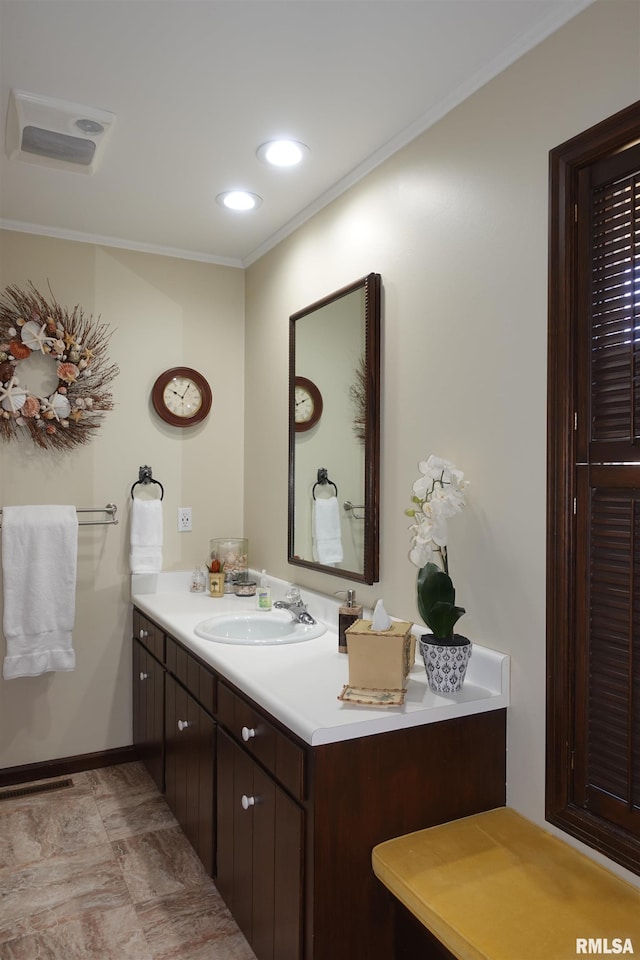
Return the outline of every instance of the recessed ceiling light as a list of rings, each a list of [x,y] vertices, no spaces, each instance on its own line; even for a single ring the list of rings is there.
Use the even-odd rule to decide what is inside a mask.
[[[262,198],[256,194],[242,190],[232,190],[220,194],[216,197],[216,201],[223,207],[236,211],[248,211],[256,208],[262,204]]]
[[[306,145],[298,141],[285,139],[278,139],[263,144],[257,149],[257,154],[260,159],[273,165],[285,167],[296,165],[301,162],[310,151]]]

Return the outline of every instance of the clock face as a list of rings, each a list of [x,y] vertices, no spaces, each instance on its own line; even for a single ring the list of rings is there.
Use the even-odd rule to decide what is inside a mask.
[[[174,426],[185,427],[201,422],[208,414],[211,406],[212,398],[211,389],[205,378],[195,370],[180,367],[168,370],[159,376],[153,388],[152,399],[155,410],[164,421]]]
[[[294,387],[294,419],[296,432],[303,432],[314,426],[318,421],[322,413],[323,404],[322,397],[318,388],[313,382],[303,377],[296,377]]]
[[[295,415],[296,423],[307,423],[313,415],[314,411],[314,404],[313,399],[309,393],[304,387],[298,386],[295,390]]]
[[[171,379],[164,389],[163,394],[163,400],[167,409],[179,417],[191,419],[202,406],[202,393],[199,387],[192,379],[182,376],[176,376]]]

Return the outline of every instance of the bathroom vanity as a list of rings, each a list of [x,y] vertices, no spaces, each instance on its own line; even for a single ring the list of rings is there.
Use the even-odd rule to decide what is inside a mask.
[[[207,641],[195,636],[194,625],[212,614],[251,603],[234,597],[219,600],[173,590],[133,596],[134,740],[141,757],[260,960],[389,960],[393,955],[393,916],[386,892],[372,872],[371,850],[384,840],[501,805],[505,803],[505,719],[508,694],[508,658],[494,652],[478,650],[476,678],[472,673],[460,694],[445,699],[429,692],[421,663],[414,665],[404,707],[377,709],[346,704],[336,698],[347,678],[347,657],[337,651],[337,635],[331,628],[320,638],[296,644],[255,648]],[[318,616],[310,593],[309,610]]]

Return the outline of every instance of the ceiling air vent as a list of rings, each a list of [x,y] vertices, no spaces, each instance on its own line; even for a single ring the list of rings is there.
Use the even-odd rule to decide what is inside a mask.
[[[112,113],[74,103],[32,94],[17,90],[11,90],[7,117],[5,142],[7,155],[13,159],[90,174],[95,172],[102,155],[110,130],[116,119]]]

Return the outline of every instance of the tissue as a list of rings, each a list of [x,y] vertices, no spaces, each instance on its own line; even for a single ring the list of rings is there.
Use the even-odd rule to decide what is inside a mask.
[[[384,607],[383,599],[377,601],[374,611],[371,629],[376,632],[383,632],[391,628],[392,622]]]

